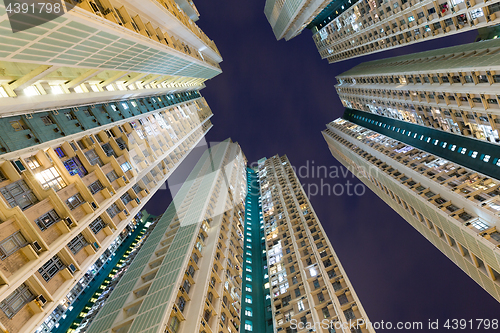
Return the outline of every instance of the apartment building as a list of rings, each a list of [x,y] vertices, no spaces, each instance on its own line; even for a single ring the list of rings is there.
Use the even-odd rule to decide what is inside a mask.
[[[242,282],[243,226],[245,217],[244,202],[246,194],[246,159],[238,144],[226,140],[205,152],[145,242],[127,271],[118,283],[87,332],[137,332],[141,331],[178,333],[183,332],[237,332],[240,326],[240,302]]]
[[[412,123],[494,143],[500,142],[499,136],[500,124],[500,63],[497,58],[500,51],[500,40],[493,39],[484,41],[384,59],[363,63],[337,76],[336,90],[344,106],[350,108]]]
[[[329,11],[324,13],[311,23],[309,27],[313,32],[313,38],[322,59],[326,59],[331,63],[353,58],[372,53],[455,34],[471,30],[495,25],[500,22],[500,17],[497,13],[500,9],[499,1],[453,0],[440,0],[436,1],[424,0],[345,0],[337,2]]]
[[[301,33],[322,10],[330,4],[332,0],[266,0],[264,12],[272,28],[277,40],[284,38],[288,41]]]
[[[347,109],[343,117],[328,124],[323,134],[333,156],[347,167],[355,171],[363,182],[433,244],[496,299],[500,301],[500,218],[500,181],[498,177],[500,168],[500,147],[494,144],[441,131],[370,113]]]
[[[262,212],[269,281],[265,284],[270,290],[270,309],[276,330],[287,332],[308,332],[312,330],[319,332],[374,332],[374,328],[367,324],[368,318],[358,297],[330,242],[287,157],[276,155],[269,159],[259,160],[258,170],[262,207]]]
[[[93,271],[135,226],[134,219],[148,200],[162,185],[189,152],[211,127],[211,111],[199,91],[206,81],[222,72],[218,64],[222,59],[215,45],[199,28],[191,18],[194,14],[180,8],[185,1],[160,0],[134,1],[93,0],[75,1],[63,1],[63,7],[72,10],[50,21],[24,27],[23,31],[13,32],[4,4],[0,4],[0,102],[2,106],[0,122],[0,250],[0,332],[30,332],[50,329],[46,323],[53,324],[53,315],[62,308],[67,309],[91,279]]]

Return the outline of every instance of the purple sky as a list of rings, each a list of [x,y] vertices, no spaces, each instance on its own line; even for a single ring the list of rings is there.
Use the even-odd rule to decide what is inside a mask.
[[[207,136],[207,141],[220,141],[230,137],[239,143],[250,162],[277,154],[286,155],[297,168],[303,165],[341,166],[330,153],[321,133],[327,123],[341,116],[344,111],[334,88],[335,76],[361,62],[475,41],[476,32],[466,33],[354,59],[331,65],[321,59],[308,30],[291,41],[276,41],[263,12],[264,1],[197,0],[196,4],[201,15],[197,24],[217,45],[224,59],[221,65],[223,73],[206,83],[207,87],[202,92],[214,114],[212,121],[214,126]],[[363,197],[326,195],[311,197],[311,202],[371,321],[422,321],[425,328],[429,320],[439,319],[442,325],[446,319],[500,319],[500,304],[388,206],[367,188]],[[168,191],[159,191],[146,208],[157,215],[164,211],[170,201]],[[181,179],[188,174],[195,158],[191,158],[191,162],[182,164],[175,176]],[[322,179],[330,184],[360,183],[349,174],[348,179]],[[321,178],[302,178],[303,184],[320,184]],[[485,330],[467,329],[464,332],[481,332]],[[439,332],[446,330],[441,326]],[[417,332],[432,331],[425,329]]]

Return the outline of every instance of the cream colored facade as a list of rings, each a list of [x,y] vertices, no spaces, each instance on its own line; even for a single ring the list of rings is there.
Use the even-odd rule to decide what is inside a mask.
[[[284,39],[289,40],[300,34],[305,27],[320,13],[323,8],[329,4],[332,0],[266,0],[264,12],[272,28],[277,40]]]
[[[343,119],[338,119],[328,124],[323,134],[334,157],[351,170],[373,191],[450,259],[496,299],[500,302],[500,212],[500,179],[488,177],[450,161],[413,147]]]
[[[440,0],[436,1],[424,0],[372,0],[370,1],[359,1],[352,6],[346,3],[346,10],[336,13],[330,22],[314,33],[313,37],[322,59],[326,59],[331,63],[389,49],[450,35],[479,28],[498,24],[500,20],[498,13],[500,6],[497,0],[484,1],[478,0]]]
[[[65,138],[55,142],[4,155],[0,167],[2,173],[0,211],[2,222],[0,247],[3,256],[0,268],[1,288],[0,323],[2,332],[32,332],[58,304],[70,303],[66,296],[87,270],[115,239],[150,198],[162,185],[183,159],[211,127],[211,113],[202,98],[180,106],[185,110],[190,110],[189,116],[173,121],[180,114],[176,107],[85,133],[74,139]],[[12,306],[12,297],[22,288],[29,288],[23,307]],[[72,175],[67,166],[78,163],[78,173]],[[160,118],[171,124],[171,128],[163,128],[157,123]],[[24,166],[25,170],[19,173],[19,165]],[[173,131],[177,132],[175,137],[171,136]],[[145,135],[149,130],[153,135]],[[109,146],[113,152],[110,156]]]
[[[199,91],[207,80],[221,73],[219,65],[222,59],[215,45],[193,21],[198,15],[191,1],[155,0],[140,1],[84,0],[69,12],[51,21],[16,33],[12,32],[4,4],[0,4],[0,178],[0,332],[33,332],[60,306],[67,308],[74,300],[73,288],[140,211],[144,205],[164,183],[189,152],[211,127],[211,111]],[[181,7],[187,4],[193,10],[189,13],[184,12]],[[64,5],[74,5],[73,1],[67,0]]]
[[[277,155],[269,159],[260,161],[258,165],[267,255],[271,293],[271,309],[276,330],[287,332],[307,332],[314,328],[316,332],[375,332],[373,328],[366,325],[368,318],[358,297],[332,246],[287,157]],[[335,329],[330,331],[325,325],[317,325],[324,322]],[[358,321],[364,323],[357,327]]]
[[[164,214],[129,268],[90,327],[88,332],[162,332],[177,333],[208,332],[237,332],[239,328],[243,242],[244,200],[246,193],[246,159],[238,145],[227,140],[206,151]]]
[[[137,98],[164,93],[200,89],[204,87],[203,82],[221,73],[219,65],[222,59],[215,45],[181,9],[173,0],[145,0],[138,6],[136,1],[84,0],[69,12],[53,20],[20,32],[12,33],[4,5],[0,5],[0,98],[2,105],[1,116],[8,116],[85,104],[92,104],[127,98]]]
[[[379,60],[363,63],[337,76],[336,89],[344,106],[355,109],[397,119],[495,143],[499,143],[500,117],[500,62],[498,56],[500,49],[500,39],[491,40]]]

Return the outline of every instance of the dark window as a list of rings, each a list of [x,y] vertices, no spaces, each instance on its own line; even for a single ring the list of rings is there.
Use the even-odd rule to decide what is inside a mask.
[[[66,203],[70,210],[73,210],[84,203],[85,203],[85,201],[79,192],[66,200]]]
[[[82,249],[89,244],[81,233],[75,237],[68,243],[68,247],[74,255],[75,254],[76,254]]]
[[[18,312],[27,304],[32,301],[35,297],[28,287],[23,283],[12,293],[3,300],[0,304],[0,308],[5,314],[9,318],[11,318]]]
[[[92,149],[84,153],[86,157],[91,165],[96,165],[103,166],[104,164],[100,158],[97,154],[94,149]]]
[[[121,211],[116,204],[112,204],[106,211],[111,218],[115,217],[117,214],[121,212]]]
[[[106,143],[101,146],[107,156],[112,156],[117,157],[117,156],[113,149],[109,143]]]
[[[10,206],[13,207],[19,206],[23,210],[33,205],[38,202],[38,199],[29,187],[24,180],[19,180],[0,189],[0,191]]]
[[[56,255],[47,261],[38,271],[42,276],[42,277],[46,282],[50,281],[52,277],[56,275],[59,271],[65,268],[65,266],[58,256]]]
[[[93,222],[91,222],[89,226],[93,233],[95,234],[99,233],[102,229],[106,227],[106,223],[104,221],[101,217],[97,217]]]
[[[28,244],[28,243],[19,230],[13,234],[0,242],[0,259],[4,259],[16,252],[20,249]]]
[[[117,179],[119,178],[119,177],[115,171],[113,170],[109,172],[106,175],[106,176],[111,183]]]
[[[100,181],[98,180],[92,183],[88,186],[89,189],[92,194],[95,194],[101,191],[104,187]]]

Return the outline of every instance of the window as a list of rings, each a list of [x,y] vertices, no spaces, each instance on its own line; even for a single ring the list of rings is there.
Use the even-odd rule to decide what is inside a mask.
[[[185,280],[183,284],[183,287],[187,294],[189,293],[191,285],[189,281],[187,280]]]
[[[119,177],[115,171],[113,170],[109,172],[106,175],[106,176],[111,183],[118,179]]]
[[[117,156],[113,149],[109,143],[106,143],[101,146],[105,153],[108,157],[111,156],[117,157]],[[97,137],[99,137],[98,135]]]
[[[40,118],[44,124],[46,126],[54,124],[51,118],[49,117],[51,116],[41,116]]]
[[[293,291],[295,292],[295,297],[299,297],[301,294],[300,290],[301,289],[297,288]]]
[[[38,271],[46,282],[50,281],[59,271],[65,268],[65,266],[58,256],[56,255],[47,261]]]
[[[132,188],[136,194],[142,191],[143,190],[138,184],[134,184],[132,187]]]
[[[19,180],[0,189],[0,193],[3,195],[7,202],[11,207],[19,206],[23,210],[33,205],[38,202],[38,199],[29,187],[24,180]]]
[[[120,165],[120,166],[124,173],[125,172],[126,172],[132,169],[132,167],[129,162],[124,162],[124,163]]]
[[[345,316],[348,321],[350,320],[354,320],[356,318],[354,313],[352,309],[347,309],[349,310],[344,311]]]
[[[61,219],[57,213],[54,209],[53,209],[38,218],[34,221],[41,230],[42,231],[46,230],[47,228],[61,220]]]
[[[27,304],[32,301],[35,297],[28,287],[23,283],[12,293],[3,300],[0,304],[0,308],[5,314],[9,318],[11,318],[18,312]]]
[[[325,300],[324,296],[322,292],[321,292],[317,294],[318,301],[319,303],[323,302]]]
[[[245,299],[245,303],[252,304],[252,297],[250,296],[246,296]]]
[[[57,191],[67,186],[67,185],[55,167],[50,167],[52,168],[35,173],[35,177],[40,183],[43,189],[47,189],[51,188]]]
[[[251,321],[245,320],[245,330],[247,331],[251,331],[249,332],[253,331],[253,325]]]
[[[92,149],[84,153],[90,164],[91,165],[96,165],[103,166],[104,164],[100,158],[95,151],[95,149]]]
[[[246,307],[245,310],[245,315],[249,317],[252,317],[253,316],[253,312],[251,308],[250,307]]]
[[[297,304],[298,306],[298,310],[299,312],[304,310],[305,308],[303,302],[303,300],[299,300]]]
[[[68,247],[74,255],[75,254],[76,254],[82,249],[89,244],[81,233],[75,237],[68,243]]]
[[[483,222],[478,220],[471,223],[473,227],[474,227],[480,231],[482,231],[490,228],[491,227],[487,224]]]
[[[124,194],[120,197],[124,205],[127,205],[130,201],[134,200],[127,191],[125,194]]]
[[[63,162],[64,165],[71,175],[75,175],[77,174],[81,177],[83,177],[88,174],[87,170],[85,168],[78,157],[76,156],[74,157],[69,159]]]
[[[171,333],[177,333],[179,329],[180,323],[179,319],[175,316],[170,320],[169,328]]]
[[[15,131],[20,131],[28,129],[24,126],[24,124],[22,120],[17,120],[15,121],[10,121],[11,126],[12,126]]]
[[[186,302],[184,297],[180,296],[178,300],[177,305],[181,312],[184,310]]]
[[[322,313],[324,318],[328,318],[330,317],[330,313],[329,312],[328,307],[324,307],[323,309],[322,307]]]
[[[88,187],[90,191],[93,195],[101,191],[104,187],[100,181],[98,180],[89,185]]]
[[[116,204],[112,204],[106,211],[111,218],[114,218],[117,214],[121,212],[121,211]]]
[[[106,223],[104,221],[101,217],[99,217],[92,222],[91,222],[89,226],[93,233],[95,234],[99,233],[102,229],[106,227]]]
[[[13,234],[2,241],[0,243],[0,259],[3,259],[2,260],[6,258],[17,251],[21,248],[28,244],[28,243],[19,230]]]
[[[315,279],[313,282],[314,288],[316,289],[320,288],[320,284],[318,279]]]
[[[116,142],[118,145],[118,146],[121,150],[128,149],[127,146],[127,145],[123,139],[122,138],[118,138],[117,137]]]
[[[82,194],[78,193],[68,198],[66,201],[67,206],[71,209],[69,210],[73,210],[84,203],[85,203],[85,201],[81,195]]]

